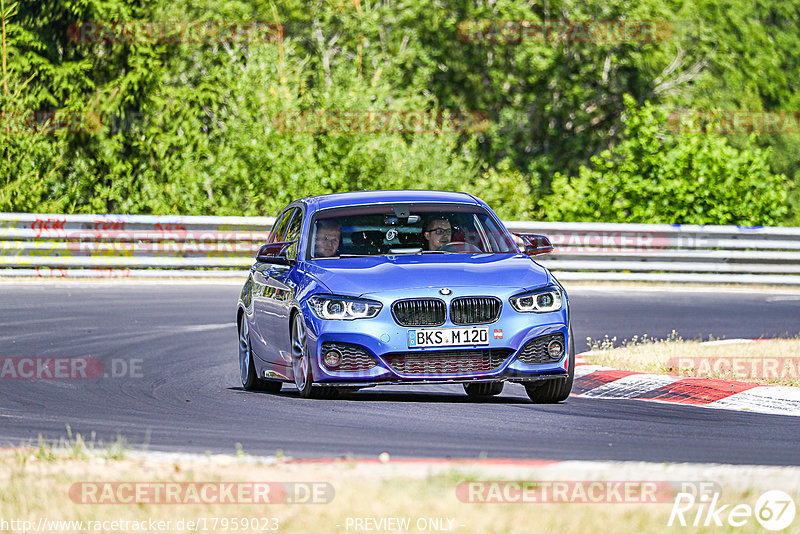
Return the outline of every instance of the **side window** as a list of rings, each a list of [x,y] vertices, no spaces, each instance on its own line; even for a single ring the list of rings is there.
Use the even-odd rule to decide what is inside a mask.
[[[276,220],[271,232],[269,242],[271,243],[284,241],[283,237],[285,236],[288,225],[296,209],[290,209],[282,213]]]
[[[303,211],[297,208],[293,210],[293,215],[288,225],[284,241],[296,241],[287,251],[287,257],[290,259],[296,259],[297,257],[298,248],[303,216],[302,212]]]

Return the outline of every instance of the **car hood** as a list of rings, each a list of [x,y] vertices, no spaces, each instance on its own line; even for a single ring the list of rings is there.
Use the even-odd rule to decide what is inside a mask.
[[[305,270],[335,293],[357,296],[364,294],[415,288],[475,286],[532,289],[546,285],[552,281],[547,270],[524,255],[494,254],[433,254],[429,255],[403,255],[316,260],[305,263]]]

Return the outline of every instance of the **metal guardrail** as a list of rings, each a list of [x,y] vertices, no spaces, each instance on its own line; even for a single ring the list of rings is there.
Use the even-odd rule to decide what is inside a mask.
[[[73,215],[0,213],[0,276],[71,277],[241,277],[252,262],[259,245],[265,242],[274,219],[270,217],[145,216],[135,215]],[[554,253],[536,259],[563,280],[602,280],[800,284],[800,228],[590,223],[523,222],[505,222],[510,231],[546,234],[556,247]]]
[[[562,280],[603,280],[786,284],[800,284],[800,227],[749,227],[726,225],[679,225],[645,224],[531,222],[506,222],[508,229],[514,232],[528,232],[548,235],[555,248],[554,253],[536,260],[550,269]]]
[[[75,215],[0,213],[0,276],[77,277],[185,277],[189,276],[240,277],[253,262],[253,255],[266,240],[275,218],[267,217],[157,216],[127,215]]]

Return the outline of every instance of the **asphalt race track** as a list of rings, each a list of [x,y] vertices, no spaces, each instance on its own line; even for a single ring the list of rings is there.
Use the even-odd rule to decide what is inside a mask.
[[[234,453],[238,442],[246,453],[268,455],[278,452],[295,457],[374,456],[385,451],[396,457],[495,457],[791,465],[800,465],[800,418],[644,402],[571,397],[565,404],[544,406],[531,404],[520,385],[507,385],[503,395],[487,403],[469,402],[460,386],[372,388],[335,401],[301,400],[291,385],[278,394],[243,392],[238,378],[234,316],[238,287],[232,284],[198,283],[181,285],[103,282],[99,283],[0,283],[0,358],[90,356],[103,360],[105,370],[125,376],[80,380],[0,379],[0,444],[6,446],[66,436],[66,428],[107,442],[120,433],[132,444],[155,450]],[[800,332],[800,293],[795,291],[639,290],[606,287],[571,289],[573,329],[581,351],[587,337],[665,336],[674,329],[684,337],[772,337]]]

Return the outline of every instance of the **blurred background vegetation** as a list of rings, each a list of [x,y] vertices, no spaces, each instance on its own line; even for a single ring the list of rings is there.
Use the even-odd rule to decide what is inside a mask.
[[[505,219],[767,225],[800,225],[800,135],[797,124],[781,133],[723,134],[669,128],[670,114],[687,110],[800,111],[800,4],[783,0],[611,0],[600,3],[583,0],[442,2],[423,0],[49,0],[1,1],[3,28],[0,148],[0,211],[244,215],[273,215],[294,197],[338,191],[399,188],[465,190],[484,198]],[[287,132],[276,126],[276,116],[298,110],[481,111],[489,117],[489,128],[460,132]],[[76,37],[75,24],[87,21],[268,21],[281,24],[283,37],[272,42],[91,39]],[[525,39],[518,43],[499,34],[466,32],[483,20],[661,21],[670,30],[654,40]],[[30,125],[31,112],[56,112],[54,127]],[[81,117],[85,125],[64,127],[58,117]]]

